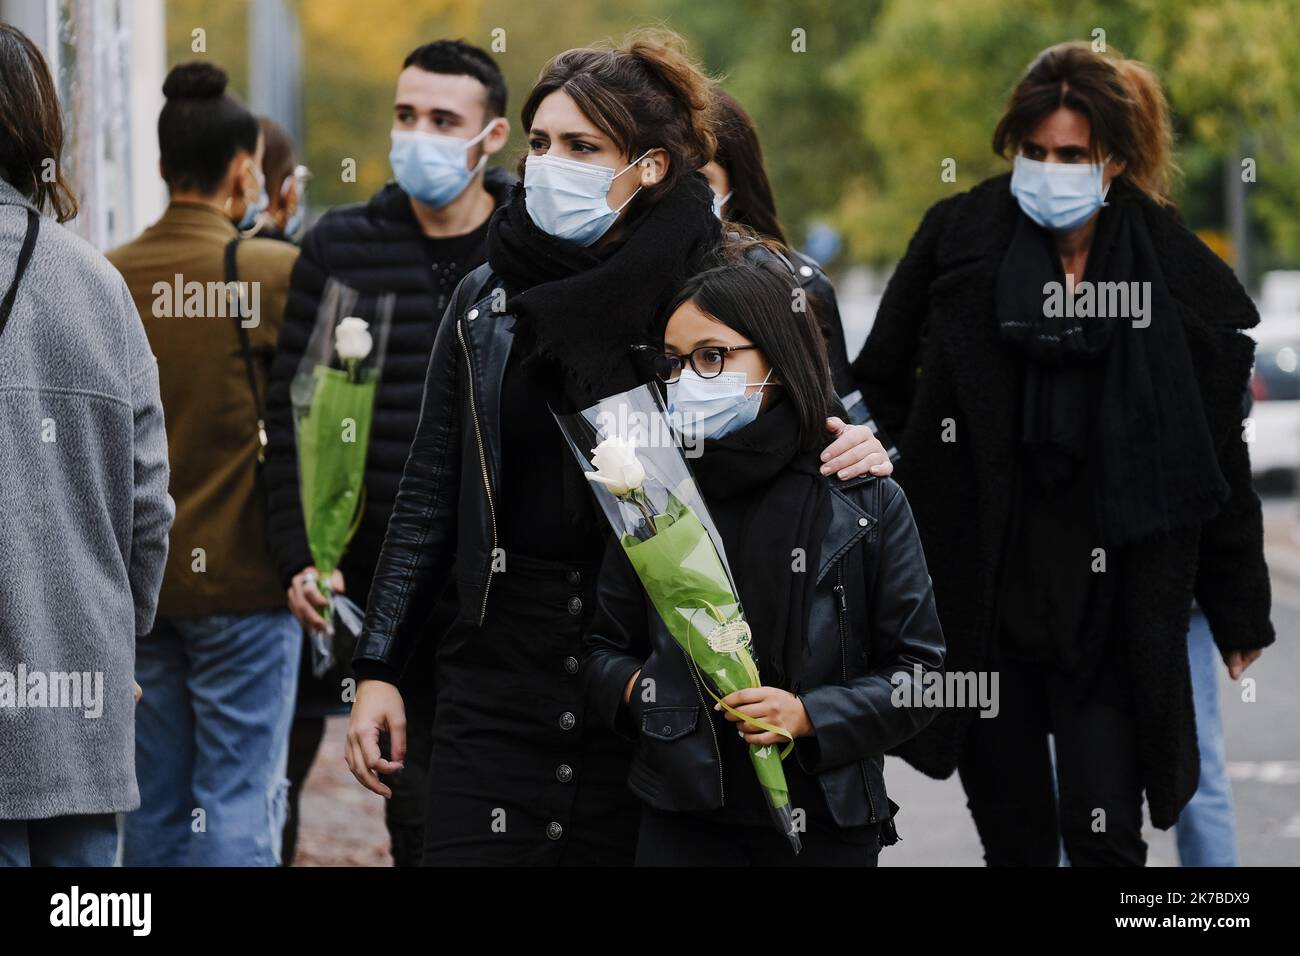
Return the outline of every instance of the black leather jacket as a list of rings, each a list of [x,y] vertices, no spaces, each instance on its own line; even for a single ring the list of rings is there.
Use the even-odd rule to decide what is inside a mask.
[[[400,670],[407,659],[454,564],[461,620],[480,625],[486,609],[496,537],[495,505],[501,461],[499,427],[501,385],[513,338],[513,318],[503,309],[492,311],[505,300],[499,281],[486,263],[469,274],[457,287],[439,327],[432,350],[418,424],[374,576],[363,629],[353,660],[374,660]]]
[[[402,477],[367,602],[365,625],[352,660],[373,660],[401,671],[448,576],[455,570],[460,620],[477,625],[484,619],[491,582],[493,558],[497,546],[495,505],[501,464],[500,431],[500,397],[505,368],[512,347],[514,318],[505,308],[506,297],[501,281],[486,263],[467,275],[457,287],[438,328],[427,372],[419,422]],[[825,277],[810,272],[805,281]]]
[[[919,672],[941,674],[946,650],[920,539],[903,492],[893,480],[867,477],[843,482],[830,479],[832,516],[822,550],[808,633],[809,654],[797,690],[816,732],[798,740],[791,758],[817,778],[835,823],[843,827],[888,821],[892,814],[883,779],[883,753],[918,733],[937,714],[937,709],[893,704],[895,674],[911,684]],[[711,705],[687,658],[654,611],[622,550],[610,547],[599,583],[598,609],[589,635],[582,667],[590,704],[608,725],[638,743],[628,782],[632,790],[654,807],[675,811],[713,810],[725,805],[720,754]],[[629,679],[640,669],[637,689],[647,677],[654,680],[654,704],[644,703],[635,689],[628,706],[622,700]]]

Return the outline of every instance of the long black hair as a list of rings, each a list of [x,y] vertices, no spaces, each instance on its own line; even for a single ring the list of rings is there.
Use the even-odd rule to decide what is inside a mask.
[[[778,219],[773,192],[765,167],[761,147],[753,120],[735,98],[720,88],[716,88],[710,110],[710,115],[717,142],[715,160],[727,173],[731,188],[725,217],[728,221],[744,225],[761,235],[774,239],[787,246],[785,233]]]
[[[241,150],[251,154],[256,152],[260,129],[256,116],[234,96],[226,92],[228,78],[224,70],[210,63],[196,61],[175,66],[164,81],[163,92],[167,100],[159,116],[158,127],[162,175],[171,191],[193,190],[205,196],[215,193],[225,177],[231,161]]]
[[[812,312],[803,305],[803,296],[792,275],[775,259],[767,261],[737,261],[715,266],[690,278],[679,291],[665,314],[669,316],[688,301],[708,316],[743,335],[760,348],[772,369],[773,380],[779,382],[785,398],[793,403],[798,413],[800,448],[810,450],[823,446],[825,423],[835,401],[825,344]]]

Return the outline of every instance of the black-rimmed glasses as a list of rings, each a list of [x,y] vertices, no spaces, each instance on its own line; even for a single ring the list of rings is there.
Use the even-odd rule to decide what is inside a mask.
[[[715,378],[723,372],[727,354],[758,348],[753,344],[740,346],[720,346],[708,345],[699,347],[684,356],[673,353],[656,353],[653,361],[655,374],[662,382],[675,382],[680,375],[684,364],[688,364],[701,379]]]

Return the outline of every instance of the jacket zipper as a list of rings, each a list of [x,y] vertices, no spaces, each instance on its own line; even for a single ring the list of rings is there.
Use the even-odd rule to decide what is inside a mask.
[[[473,418],[476,438],[492,529],[492,546],[489,552],[482,602],[478,623],[481,627],[485,618],[493,568],[493,558],[497,549],[497,531],[493,498],[481,428],[478,417],[473,384],[474,372],[469,349],[464,334],[463,320],[457,324],[457,335],[465,356],[467,368],[467,380],[471,417]]]
[[[706,718],[712,737],[717,761],[720,798],[722,805],[725,806],[725,790],[721,762],[721,754],[716,731],[706,703],[694,662],[686,654],[683,649],[682,654],[687,657],[687,663],[701,703],[704,708]]]
[[[847,656],[847,600],[844,582],[843,558],[837,564],[837,583],[833,589],[838,598],[839,609],[838,618],[841,649],[842,679],[846,684],[848,679]],[[868,778],[864,761],[860,760],[859,766],[868,800],[870,812],[869,823],[875,822],[877,818],[876,807]]]

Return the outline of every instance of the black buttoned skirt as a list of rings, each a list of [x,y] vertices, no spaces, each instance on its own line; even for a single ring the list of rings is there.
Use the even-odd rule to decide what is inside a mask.
[[[626,786],[632,747],[585,712],[580,666],[582,635],[594,607],[597,566],[578,566],[509,555],[505,571],[493,574],[483,627],[456,622],[440,642],[437,658],[438,687],[424,851],[424,865],[632,865],[641,808]]]

